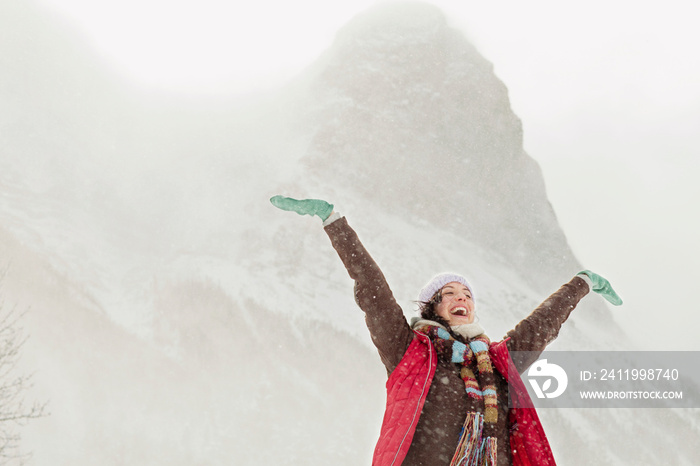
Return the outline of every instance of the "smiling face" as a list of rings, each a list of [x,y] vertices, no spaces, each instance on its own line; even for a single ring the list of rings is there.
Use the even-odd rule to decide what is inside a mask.
[[[475,318],[474,305],[471,291],[463,284],[456,282],[452,282],[445,285],[441,290],[442,301],[436,305],[435,311],[438,315],[447,321],[450,326],[454,326],[473,323]]]

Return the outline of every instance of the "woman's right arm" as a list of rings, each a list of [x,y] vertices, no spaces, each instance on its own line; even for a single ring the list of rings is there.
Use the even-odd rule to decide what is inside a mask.
[[[365,313],[365,320],[373,341],[379,352],[382,361],[389,374],[397,366],[413,339],[414,335],[407,322],[402,310],[396,301],[381,270],[361,243],[356,233],[348,224],[346,218],[342,217],[323,227],[350,276],[355,282],[354,292],[356,302]]]

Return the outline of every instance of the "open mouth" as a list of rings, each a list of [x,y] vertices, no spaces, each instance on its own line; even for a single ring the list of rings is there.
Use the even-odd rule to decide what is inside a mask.
[[[457,307],[453,309],[452,308],[451,313],[452,315],[465,316],[467,316],[467,309],[464,307]]]

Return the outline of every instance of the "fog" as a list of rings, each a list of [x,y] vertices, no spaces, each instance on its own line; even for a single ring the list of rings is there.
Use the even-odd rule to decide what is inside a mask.
[[[27,425],[24,438],[34,464],[355,464],[368,463],[381,419],[385,376],[352,298],[352,285],[316,220],[275,211],[266,200],[275,193],[326,198],[348,217],[384,271],[408,317],[418,288],[436,271],[460,270],[479,288],[479,313],[489,334],[498,339],[548,294],[585,266],[608,276],[627,303],[612,310],[597,295],[586,298],[555,344],[560,349],[694,348],[690,299],[696,221],[692,124],[697,118],[696,94],[665,98],[655,107],[650,79],[619,87],[632,74],[608,53],[618,11],[595,25],[606,27],[582,38],[581,26],[536,28],[527,41],[514,39],[521,24],[472,5],[469,15],[445,2],[444,11],[413,3],[361,12],[361,7],[329,8],[324,28],[300,27],[310,10],[224,11],[219,1],[164,9],[158,2],[145,2],[138,16],[128,3],[50,3],[0,6],[5,39],[0,45],[4,94],[0,194],[0,257],[9,269],[3,284],[3,301],[27,310],[23,369],[37,374],[31,397],[49,401],[52,415]],[[697,412],[670,410],[661,412],[570,410],[543,414],[557,457],[567,464],[625,464],[676,455],[681,463],[696,456]],[[680,68],[693,75],[695,68],[664,57],[667,77]],[[605,446],[581,460],[578,450],[602,442]],[[633,22],[625,45],[641,32],[641,22]],[[554,31],[569,41],[547,49]],[[662,59],[661,47],[648,47],[650,55]],[[593,22],[596,8],[579,15]],[[672,81],[680,93],[686,77]],[[245,36],[277,38],[269,43]]]
[[[616,312],[615,319],[630,330],[640,348],[652,340],[667,349],[696,350],[691,329],[698,323],[691,309],[700,251],[692,244],[700,232],[700,222],[690,206],[700,197],[694,180],[699,174],[697,158],[700,142],[697,137],[700,66],[693,48],[700,38],[692,22],[694,6],[685,0],[673,1],[660,10],[657,5],[635,2],[590,2],[580,6],[548,1],[523,4],[515,1],[481,2],[444,0],[433,2],[447,13],[449,22],[460,29],[494,65],[496,74],[506,83],[512,107],[523,122],[525,148],[544,171],[548,197],[572,247],[584,265],[612,279],[635,312]],[[330,46],[338,29],[374,2],[297,2],[293,5],[270,1],[243,6],[215,0],[197,3],[164,4],[156,0],[134,2],[43,0],[42,4],[51,8],[87,39],[113,68],[153,92],[174,91],[182,94],[245,95],[259,89],[277,89],[298,74]],[[672,337],[659,342],[654,329]],[[674,292],[648,293],[650,287]],[[659,309],[672,310],[659,320]]]

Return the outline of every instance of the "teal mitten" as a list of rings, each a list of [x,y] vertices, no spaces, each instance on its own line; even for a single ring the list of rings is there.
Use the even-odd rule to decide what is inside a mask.
[[[282,210],[295,212],[300,215],[314,215],[319,216],[323,222],[331,215],[334,206],[325,201],[317,199],[308,199],[298,200],[278,195],[271,198],[270,201],[274,206]]]
[[[577,275],[583,274],[589,277],[592,283],[592,291],[593,291],[599,294],[612,304],[618,306],[623,303],[622,299],[617,294],[607,280],[599,275],[588,270],[584,270]]]

